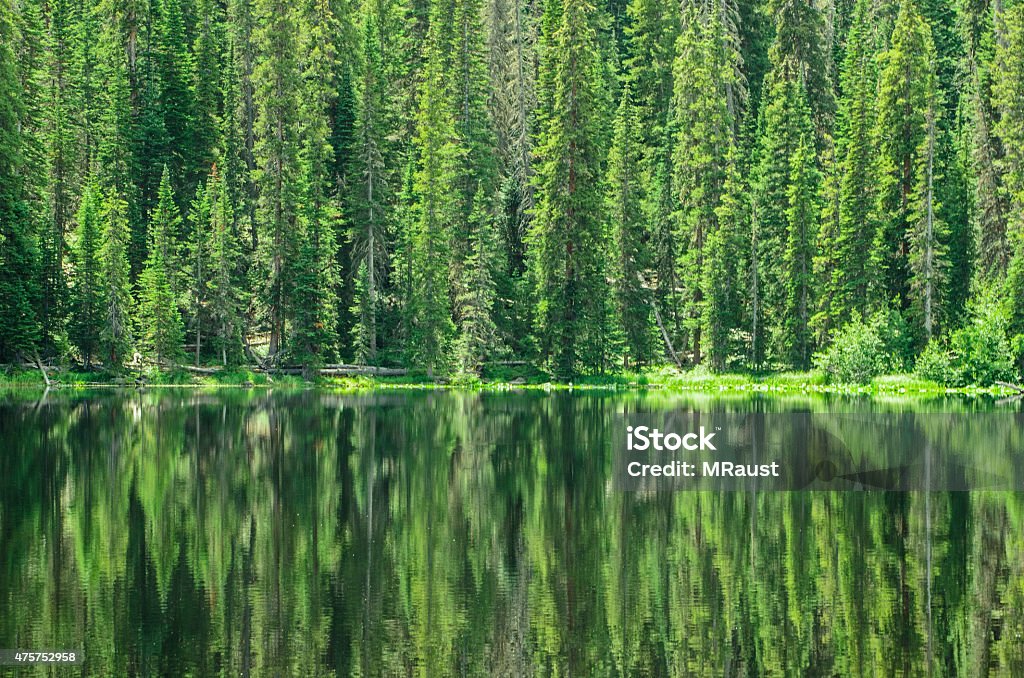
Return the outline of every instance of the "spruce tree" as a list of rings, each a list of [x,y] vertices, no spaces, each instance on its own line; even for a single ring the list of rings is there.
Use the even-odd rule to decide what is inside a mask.
[[[104,86],[98,92],[99,122],[97,126],[97,147],[98,175],[104,195],[105,210],[115,204],[114,213],[124,217],[127,230],[126,251],[133,277],[139,272],[145,257],[146,229],[140,213],[139,192],[135,179],[137,174],[135,134],[132,111],[132,91],[130,85],[129,56],[136,53],[126,45],[122,30],[131,27],[133,19],[125,17],[125,9],[113,1],[100,3],[97,10],[101,17],[101,30],[98,41],[97,80]],[[96,39],[94,35],[85,39]]]
[[[495,276],[498,264],[497,242],[488,201],[482,185],[477,191],[467,226],[470,235],[463,270],[464,279],[459,286],[460,296],[457,301],[462,313],[455,353],[460,370],[464,373],[480,375],[485,362],[496,354],[499,343],[493,315],[496,297]]]
[[[926,119],[936,83],[934,50],[929,28],[912,0],[904,0],[894,27],[890,49],[880,56],[881,69],[878,99],[877,137],[880,141],[878,153],[876,218],[878,227],[872,247],[871,266],[876,272],[873,300],[878,307],[896,299],[898,307],[904,311],[908,306],[911,273],[909,267],[909,240],[913,225],[911,197],[921,165],[917,158],[927,133]]]
[[[190,225],[190,235],[185,249],[185,260],[182,267],[188,279],[186,309],[190,317],[188,324],[194,335],[194,362],[197,367],[201,360],[209,322],[208,304],[210,292],[211,266],[211,240],[213,236],[211,232],[213,185],[219,175],[215,167],[210,179],[204,184],[200,184],[191,203],[188,218]]]
[[[531,234],[537,291],[537,316],[540,347],[556,376],[567,380],[581,369],[589,371],[604,369],[606,336],[605,315],[607,287],[603,271],[605,240],[603,231],[601,169],[604,160],[599,131],[605,119],[599,107],[602,80],[598,66],[597,36],[592,24],[595,9],[585,0],[566,0],[556,30],[548,35],[548,47],[543,54],[546,70],[551,73],[550,97],[541,102],[550,107],[541,115],[546,124],[538,145],[540,162],[537,183],[538,204]]]
[[[912,230],[909,236],[910,293],[912,306],[924,331],[925,340],[929,340],[935,335],[942,316],[947,269],[945,244],[946,240],[946,226],[941,217],[941,207],[936,191],[941,179],[938,166],[938,137],[940,133],[937,121],[939,106],[937,87],[936,83],[928,83],[924,126],[924,137],[918,150],[915,183],[911,197],[911,218]]]
[[[762,337],[756,337],[754,341],[762,341],[766,357],[771,363],[805,367],[809,357],[812,263],[819,207],[817,200],[820,180],[813,151],[814,133],[798,63],[791,58],[775,66],[769,76],[763,102],[755,174],[754,199],[756,203],[757,257],[759,308],[757,317]]]
[[[208,254],[207,273],[205,282],[206,315],[210,320],[214,342],[222,364],[226,366],[238,362],[242,356],[243,310],[239,277],[240,267],[240,253],[236,237],[232,229],[234,218],[226,179],[217,173],[216,166],[210,180],[211,194],[206,200],[209,204],[209,233],[206,239]]]
[[[104,314],[102,330],[100,334],[100,347],[104,365],[109,370],[115,370],[121,367],[132,345],[132,338],[130,313],[133,305],[128,257],[129,239],[128,204],[115,193],[107,196],[103,202],[102,217],[104,228],[100,253],[100,287],[103,296]]]
[[[627,50],[624,62],[626,74],[637,107],[641,130],[645,144],[652,147],[662,142],[673,91],[673,66],[675,43],[679,34],[678,7],[677,3],[661,0],[630,0],[626,10],[629,21],[624,30]]]
[[[162,123],[167,142],[167,157],[173,186],[177,192],[189,195],[197,182],[199,149],[195,147],[198,140],[195,134],[195,104],[193,87],[196,76],[194,57],[186,36],[184,9],[181,0],[160,0],[158,31],[159,50],[157,61],[159,76],[159,105],[162,116]],[[203,73],[204,78],[212,75]]]
[[[39,312],[42,352],[55,353],[63,332],[63,319],[67,310],[68,292],[65,270],[67,240],[74,216],[74,203],[79,185],[77,167],[79,152],[76,136],[75,114],[81,100],[78,84],[74,76],[74,30],[78,12],[71,0],[56,0],[47,7],[47,28],[44,39],[46,79],[48,83],[44,119],[44,140],[47,171],[45,227],[40,235],[41,275],[41,296]]]
[[[611,245],[609,268],[618,321],[623,331],[629,358],[634,365],[649,365],[653,358],[651,304],[645,285],[650,273],[649,240],[642,210],[645,199],[643,178],[638,174],[642,168],[644,148],[638,107],[632,102],[632,87],[628,82],[623,89],[615,121],[613,142],[609,152],[606,196],[605,201]]]
[[[488,0],[485,11],[487,25],[490,86],[488,101],[493,127],[495,149],[501,180],[501,198],[498,207],[504,215],[497,221],[507,255],[507,269],[499,282],[505,298],[517,298],[525,283],[525,239],[534,208],[533,158],[534,132],[537,128],[535,118],[537,31],[536,23],[531,15],[532,5],[524,0]],[[526,309],[506,308],[504,324],[520,327],[528,322]],[[525,339],[521,331],[515,341]]]
[[[1009,207],[1008,195],[1003,184],[1002,163],[1005,148],[996,130],[999,114],[993,94],[995,77],[999,70],[995,63],[995,41],[994,10],[987,2],[973,3],[957,3],[958,16],[957,21],[965,48],[960,68],[964,75],[960,100],[967,133],[970,137],[969,148],[970,161],[969,166],[972,184],[973,219],[977,220],[978,240],[978,257],[977,266],[980,278],[986,283],[1000,280],[1005,274],[1011,251],[1007,230]],[[955,230],[955,222],[949,222]]]
[[[1007,331],[1015,355],[1019,377],[1024,378],[1024,234],[1019,233],[1015,235],[1014,252],[1009,265],[1003,293],[1003,302],[1007,319]]]
[[[997,42],[995,58],[995,80],[993,88],[993,99],[999,114],[996,130],[1003,142],[1005,149],[1005,187],[1009,198],[1011,220],[1009,226],[1010,237],[1015,238],[1024,231],[1024,96],[1021,83],[1024,76],[1024,5],[1017,3],[1006,10],[1002,18],[1001,34],[1005,37]]]
[[[827,328],[840,328],[848,322],[854,311],[866,317],[870,278],[869,255],[875,231],[874,223],[876,194],[875,165],[876,150],[874,133],[877,75],[875,56],[872,50],[869,0],[858,0],[841,71],[842,97],[839,104],[838,181],[838,220],[834,241],[830,243],[833,260],[828,262],[829,274],[822,297],[829,305],[822,309],[823,318],[820,324]]]
[[[459,215],[458,184],[461,151],[456,141],[455,119],[447,86],[441,17],[432,23],[427,46],[427,59],[417,118],[417,129],[414,144],[417,160],[413,189],[415,202],[415,222],[410,239],[411,249],[408,262],[411,268],[410,341],[411,356],[416,365],[424,367],[431,378],[436,371],[446,369],[454,327],[450,311],[448,271],[452,240]]]
[[[258,0],[256,7],[257,28],[253,36],[260,55],[253,72],[256,114],[254,154],[257,166],[256,174],[259,197],[257,223],[259,245],[257,279],[264,281],[258,295],[270,334],[269,355],[276,360],[285,345],[286,322],[291,305],[291,267],[297,254],[299,235],[299,205],[302,197],[301,184],[302,171],[299,157],[301,146],[299,114],[302,109],[302,83],[298,56],[299,40],[295,4],[281,0]]]
[[[225,80],[221,64],[224,47],[223,41],[222,8],[217,0],[198,0],[196,4],[198,19],[193,47],[193,78],[190,91],[192,105],[190,150],[184,185],[180,189],[179,196],[191,196],[214,162],[218,144],[218,124],[223,96],[221,90]],[[235,123],[235,111],[225,111],[225,117],[230,117]]]
[[[330,287],[334,282],[332,271],[334,265],[333,250],[330,257],[324,256],[325,252],[333,247],[326,244],[324,239],[331,236],[307,224],[300,236],[297,253],[292,269],[293,304],[292,317],[293,330],[289,340],[289,356],[304,368],[304,374],[308,379],[318,367],[334,354],[336,320],[333,315],[337,311],[332,303],[337,299]]]
[[[257,216],[258,198],[257,163],[255,149],[258,111],[254,70],[257,58],[256,41],[256,10],[253,6],[255,0],[230,0],[227,4],[227,62],[225,66],[225,78],[222,126],[233,120],[237,124],[225,128],[228,133],[224,135],[225,150],[230,149],[238,159],[237,165],[221,162],[235,205],[235,217],[247,237],[246,252],[255,263],[261,229]]]
[[[177,276],[176,242],[174,236],[181,221],[174,200],[168,171],[165,167],[160,186],[158,202],[151,216],[149,230],[148,247],[149,253],[139,281],[140,297],[140,326],[142,343],[147,352],[155,357],[158,365],[176,361],[181,355],[184,332],[176,296],[172,282]]]
[[[1006,10],[1002,27],[1003,40],[998,43],[996,53],[996,74],[993,95],[1000,114],[996,129],[1005,144],[1005,182],[1010,204],[1009,242],[1012,252],[1003,294],[1009,320],[1008,330],[1014,345],[1019,373],[1024,378],[1024,96],[1022,96],[1020,79],[1024,73],[1024,5],[1017,3]]]
[[[936,161],[937,168],[935,193],[939,199],[938,217],[946,225],[944,246],[946,251],[947,272],[945,289],[943,314],[947,329],[961,326],[967,317],[967,307],[971,294],[971,287],[979,270],[979,260],[976,213],[976,202],[970,188],[970,151],[967,130],[944,130],[940,128]]]
[[[102,232],[101,219],[102,204],[99,188],[94,182],[89,182],[85,188],[76,218],[77,226],[74,237],[73,258],[74,267],[72,279],[69,336],[86,368],[90,367],[93,358],[98,355],[105,316],[104,289],[101,283],[101,266],[100,253]]]
[[[302,143],[300,154],[302,176],[301,233],[294,270],[295,298],[291,301],[293,334],[289,343],[289,353],[299,364],[311,366],[322,364],[337,354],[338,279],[336,270],[337,244],[335,233],[339,217],[338,207],[331,194],[331,173],[333,149],[330,144],[330,127],[327,115],[337,94],[335,78],[336,58],[333,40],[337,25],[329,4],[323,0],[306,0],[303,6],[302,19]]]
[[[775,37],[768,54],[774,67],[789,60],[793,65],[795,76],[803,80],[813,114],[813,120],[819,144],[830,134],[835,105],[833,92],[831,63],[828,57],[830,44],[826,36],[826,18],[819,4],[806,1],[768,0],[764,9],[773,19],[775,27]]]
[[[357,81],[358,102],[355,122],[356,170],[352,199],[353,217],[350,237],[352,241],[352,261],[357,271],[356,280],[358,285],[356,319],[354,332],[357,360],[373,364],[377,361],[378,338],[379,278],[386,256],[388,212],[389,203],[384,161],[385,139],[384,117],[386,102],[386,90],[378,34],[379,28],[375,13],[363,14],[363,46]]]
[[[679,267],[678,278],[684,288],[683,317],[694,364],[702,361],[702,317],[706,294],[703,288],[704,248],[708,235],[716,229],[716,211],[721,198],[727,164],[726,160],[733,137],[733,122],[729,114],[725,91],[735,74],[723,46],[723,32],[717,16],[703,17],[694,9],[689,9],[684,16],[684,27],[676,46],[674,92],[675,140],[673,156],[673,183],[679,206],[677,228]]]
[[[717,371],[725,371],[729,357],[742,353],[742,347],[734,338],[737,331],[742,329],[744,317],[743,308],[744,293],[749,289],[749,243],[744,242],[744,235],[748,232],[750,221],[749,186],[743,178],[739,148],[734,145],[727,160],[726,178],[720,203],[716,210],[717,226],[707,239],[707,264],[705,268],[703,285],[707,293],[707,302],[704,307],[702,320],[711,366]]]
[[[37,271],[38,253],[32,226],[30,208],[24,192],[24,177],[27,170],[24,155],[23,122],[25,113],[14,53],[15,35],[9,11],[6,7],[0,10],[0,362],[9,362],[18,355],[31,352],[38,338],[38,328],[35,307],[37,300]]]
[[[798,369],[805,370],[810,368],[812,345],[810,318],[815,303],[813,261],[819,214],[820,177],[816,164],[809,108],[801,100],[794,114],[802,119],[803,129],[789,162],[790,170],[786,212],[788,236],[784,256],[786,287],[783,342],[787,349],[787,363]]]

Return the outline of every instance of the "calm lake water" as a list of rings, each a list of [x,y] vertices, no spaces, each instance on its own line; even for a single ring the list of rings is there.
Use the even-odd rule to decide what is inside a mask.
[[[612,486],[613,446],[623,413],[687,408],[741,412],[968,412],[1021,407],[981,401],[885,401],[630,394],[388,392],[358,395],[317,392],[166,390],[54,394],[0,398],[0,648],[75,649],[85,654],[75,675],[645,676],[792,675],[823,676],[1024,676],[1024,494],[1008,492],[623,492]],[[1024,445],[1020,426],[990,433]]]

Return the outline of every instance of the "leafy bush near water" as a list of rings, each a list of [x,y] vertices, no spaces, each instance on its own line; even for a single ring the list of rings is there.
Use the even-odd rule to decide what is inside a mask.
[[[998,381],[1012,381],[1015,377],[1014,356],[1007,334],[1007,322],[1005,314],[997,304],[983,300],[975,306],[970,323],[951,333],[947,341],[932,341],[918,359],[915,369],[917,376],[948,386],[961,387],[971,385],[988,386]]]
[[[814,356],[815,367],[824,373],[830,383],[867,384],[877,375],[902,369],[911,346],[905,322],[896,311],[882,310],[866,321],[858,313],[854,313],[852,320],[837,333],[828,348]]]

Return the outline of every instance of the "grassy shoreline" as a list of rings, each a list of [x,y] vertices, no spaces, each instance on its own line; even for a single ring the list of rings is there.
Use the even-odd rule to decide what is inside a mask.
[[[794,372],[763,374],[715,374],[699,370],[682,372],[668,367],[646,371],[584,376],[571,383],[556,382],[540,372],[527,375],[500,374],[481,378],[458,376],[443,380],[430,380],[424,375],[393,377],[374,376],[318,377],[311,382],[289,375],[270,375],[239,368],[208,376],[183,371],[129,371],[118,375],[98,372],[61,371],[50,373],[51,387],[68,389],[146,387],[208,388],[213,387],[321,389],[359,391],[395,389],[451,389],[500,391],[511,390],[655,390],[671,392],[804,393],[855,395],[892,395],[925,397],[954,394],[1004,396],[1018,394],[1014,389],[999,385],[986,386],[948,387],[907,374],[878,376],[868,384],[829,384],[821,372]],[[46,388],[39,370],[9,369],[0,371],[0,388]]]

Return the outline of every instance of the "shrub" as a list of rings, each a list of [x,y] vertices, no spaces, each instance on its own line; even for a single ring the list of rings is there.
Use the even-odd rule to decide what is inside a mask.
[[[844,383],[865,384],[886,369],[888,361],[883,341],[874,322],[863,322],[859,314],[855,314],[850,322],[836,334],[830,346],[824,351],[813,356],[815,367],[823,372],[831,383]]]
[[[1017,366],[1018,376],[1024,379],[1024,334],[1016,334],[1011,341],[1012,351],[1015,357],[1015,361]]]
[[[935,340],[928,344],[916,363],[914,372],[917,377],[940,384],[948,384],[951,368],[951,364],[949,351],[945,343]]]
[[[969,324],[951,333],[947,346],[933,340],[918,360],[915,372],[918,376],[949,386],[963,387],[971,385],[988,386],[997,381],[1012,380],[1014,375],[1014,356],[1006,334],[1007,325],[1004,311],[996,304],[984,297],[975,303]]]
[[[894,306],[889,306],[873,314],[870,321],[882,343],[884,357],[882,370],[886,372],[904,372],[913,362],[915,338],[912,330],[903,315]]]

